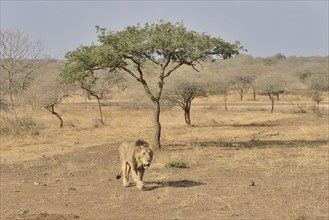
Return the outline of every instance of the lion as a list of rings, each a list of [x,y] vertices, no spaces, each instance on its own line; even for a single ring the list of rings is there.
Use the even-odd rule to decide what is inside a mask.
[[[123,174],[123,187],[127,187],[130,185],[129,178],[129,174],[131,170],[131,175],[134,182],[135,182],[138,189],[143,189],[144,185],[143,182],[143,178],[145,169],[149,168],[153,158],[153,152],[150,148],[148,143],[142,140],[138,140],[134,142],[125,142],[120,145],[118,149],[120,157],[121,165],[122,165],[121,172],[117,175],[116,179],[120,179]]]

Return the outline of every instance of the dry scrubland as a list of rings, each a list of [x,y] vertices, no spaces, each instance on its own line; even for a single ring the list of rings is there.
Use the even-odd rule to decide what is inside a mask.
[[[87,85],[105,98],[101,100],[105,126],[100,123],[96,99],[87,100],[76,87],[67,88],[59,83],[59,75],[63,62],[50,62],[27,78],[24,72],[16,77],[12,104],[8,99],[6,75],[0,74],[1,91],[0,107],[9,106],[9,110],[1,111],[0,119],[1,125],[1,219],[176,219],[283,219],[294,220],[329,219],[329,158],[328,135],[329,110],[328,82],[328,57],[285,57],[279,54],[270,58],[254,58],[250,56],[239,56],[233,59],[217,62],[204,62],[199,74],[192,72],[191,68],[182,67],[165,82],[164,93],[181,86],[181,81],[201,85],[210,96],[193,100],[191,111],[192,126],[185,126],[183,111],[179,107],[170,108],[163,103],[161,113],[162,135],[162,150],[156,150],[153,163],[145,175],[145,190],[141,191],[134,187],[122,188],[121,181],[114,180],[120,168],[117,148],[121,142],[140,138],[152,142],[154,133],[152,104],[141,86],[128,74],[115,73],[123,78],[111,85],[107,82],[115,76],[99,71],[99,84]],[[274,113],[270,113],[271,103],[265,91],[273,85],[278,88],[267,94],[283,90],[279,101],[275,100]],[[147,65],[145,75],[153,92],[157,84],[153,65]],[[50,114],[51,106],[64,119],[64,126],[60,129],[58,119]],[[169,162],[187,163],[187,168],[167,168]],[[228,112],[224,110],[224,96],[227,95]],[[240,99],[237,88],[243,89],[243,102]],[[257,94],[256,100],[253,99],[253,89]],[[21,84],[27,87],[20,90]],[[10,106],[16,106],[14,112]]]
[[[314,103],[302,96],[284,95],[276,105],[277,109],[273,114],[269,113],[269,104],[266,97],[258,97],[256,101],[252,101],[250,93],[242,103],[236,93],[229,95],[228,104],[229,111],[224,111],[222,97],[216,96],[195,100],[192,107],[192,127],[186,127],[182,111],[177,108],[163,110],[161,116],[163,149],[155,152],[154,162],[145,175],[146,189],[142,192],[135,187],[121,188],[121,181],[114,180],[120,166],[117,151],[118,144],[126,139],[133,140],[139,138],[151,141],[153,136],[152,109],[123,108],[113,102],[103,108],[106,123],[104,127],[97,122],[98,111],[96,105],[88,103],[72,104],[83,100],[66,99],[57,107],[64,120],[64,127],[59,130],[57,122],[48,112],[30,108],[25,108],[18,111],[18,115],[30,116],[36,123],[34,133],[21,136],[1,135],[1,219],[248,219],[329,219],[329,198],[328,97],[327,93],[321,107],[322,115],[315,114],[311,107]],[[188,168],[166,168],[165,163],[181,159],[188,164]]]

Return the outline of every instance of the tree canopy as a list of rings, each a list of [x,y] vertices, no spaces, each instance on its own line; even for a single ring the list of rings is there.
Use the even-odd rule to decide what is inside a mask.
[[[67,60],[62,73],[63,82],[74,82],[78,80],[88,80],[94,77],[93,71],[100,69],[105,69],[111,72],[120,70],[126,72],[141,84],[155,106],[154,121],[156,131],[155,140],[155,147],[160,147],[160,133],[161,129],[159,120],[160,112],[160,100],[162,93],[165,79],[171,75],[176,70],[184,65],[191,66],[194,70],[198,71],[197,66],[202,61],[221,59],[227,59],[239,54],[243,48],[238,41],[231,44],[218,37],[212,37],[207,34],[189,30],[185,27],[183,23],[177,23],[165,22],[161,20],[159,23],[143,25],[139,24],[127,27],[121,31],[109,31],[96,25],[100,45],[82,46],[71,52],[66,55]],[[154,65],[154,72],[157,73],[158,79],[156,89],[152,91],[144,76],[144,67],[150,64]]]

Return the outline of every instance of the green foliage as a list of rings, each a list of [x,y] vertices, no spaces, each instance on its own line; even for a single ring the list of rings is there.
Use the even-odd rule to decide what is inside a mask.
[[[182,160],[174,160],[167,162],[165,165],[166,168],[188,168],[188,166],[187,162],[186,162]]]
[[[166,59],[170,58],[170,61],[181,62],[188,64],[197,60],[204,60],[213,56],[220,56],[225,59],[237,54],[243,49],[238,41],[232,44],[226,42],[220,38],[214,38],[204,33],[199,33],[194,31],[190,31],[181,23],[174,24],[170,22],[159,21],[161,22],[154,24],[150,24],[146,23],[143,27],[139,24],[127,27],[122,31],[116,32],[105,33],[105,29],[97,27],[97,31],[99,35],[99,40],[103,45],[107,45],[123,58],[128,58],[132,56],[137,62],[142,62],[146,60],[150,60],[156,62],[160,62],[161,59]]]
[[[61,74],[61,79],[63,83],[71,83],[92,82],[96,80],[94,73],[95,70],[104,69],[111,71],[123,70],[131,75],[138,81],[143,84],[144,88],[154,102],[160,99],[165,78],[169,77],[170,74],[183,65],[192,66],[195,70],[195,66],[200,61],[212,60],[220,58],[226,59],[238,54],[243,48],[238,41],[231,44],[219,38],[212,37],[206,34],[188,30],[182,23],[174,23],[161,21],[155,24],[135,25],[126,27],[125,30],[108,32],[103,28],[96,26],[100,45],[82,46],[66,54],[66,62]],[[158,74],[160,82],[157,92],[152,92],[144,78],[145,67],[151,63],[158,67]]]
[[[182,64],[193,66],[199,61],[220,58],[226,59],[238,54],[243,48],[238,41],[231,44],[219,38],[215,38],[203,33],[199,33],[194,31],[190,31],[181,23],[171,24],[173,23],[161,21],[155,25],[146,23],[143,27],[139,24],[132,26],[127,26],[124,30],[116,32],[112,31],[107,33],[105,28],[96,27],[99,40],[102,45],[82,46],[66,54],[66,64],[61,74],[63,81],[67,83],[87,80],[95,69],[108,69],[113,71],[117,69],[123,69],[128,72],[140,81],[142,81],[143,65],[150,61],[154,64],[160,66],[162,70],[161,73],[163,78],[168,77],[177,67],[171,69],[165,73],[164,70],[172,63],[179,63],[180,67]],[[134,66],[133,70],[127,68]]]
[[[310,70],[306,70],[303,72],[298,74],[299,78],[302,82],[305,82],[305,80],[312,76],[312,72],[308,71]]]
[[[71,52],[66,55],[67,60],[61,76],[64,83],[77,82],[84,82],[94,78],[94,70],[101,69],[105,69],[111,72],[116,72],[122,70],[127,73],[140,83],[155,106],[154,122],[155,128],[155,147],[160,149],[160,141],[161,127],[159,119],[160,113],[160,101],[166,78],[170,76],[177,69],[184,65],[190,66],[196,70],[195,66],[201,61],[214,60],[219,58],[226,59],[230,58],[240,53],[243,48],[238,41],[231,44],[219,38],[212,37],[207,34],[188,30],[182,23],[174,23],[161,21],[158,23],[141,25],[139,24],[127,27],[121,31],[115,31],[107,32],[105,28],[96,26],[100,46],[82,46],[76,50]],[[151,87],[144,77],[145,73],[145,66],[151,62],[156,68],[151,72],[156,72],[158,77],[156,84],[156,90],[152,91]]]
[[[96,80],[94,75],[92,74],[94,70],[100,68],[100,63],[98,57],[97,51],[98,47],[96,46],[80,46],[79,48],[66,54],[65,57],[67,61],[60,75],[62,83],[78,83],[92,81]]]
[[[275,65],[279,63],[281,59],[282,60],[285,60],[286,58],[286,56],[282,55],[284,54],[279,53],[277,54],[276,54],[270,57],[264,59],[263,62],[264,65],[269,66]]]
[[[268,58],[263,60],[263,64],[267,66],[271,66],[277,64],[277,61],[273,59]]]

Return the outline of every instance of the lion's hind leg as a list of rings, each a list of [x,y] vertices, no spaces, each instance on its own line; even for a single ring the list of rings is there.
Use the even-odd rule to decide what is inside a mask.
[[[126,161],[122,163],[122,169],[123,183],[123,187],[128,187],[130,183],[129,180],[130,166]]]

